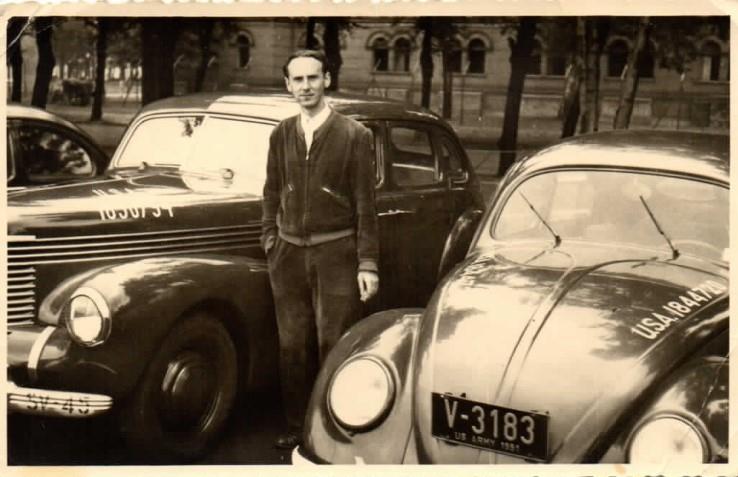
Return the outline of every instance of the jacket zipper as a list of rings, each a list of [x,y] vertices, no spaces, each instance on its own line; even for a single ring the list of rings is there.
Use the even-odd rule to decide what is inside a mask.
[[[304,197],[303,204],[305,204],[305,211],[303,215],[303,235],[307,235],[307,222],[308,214],[310,209],[310,205],[308,201],[308,190],[310,178],[311,161],[309,159],[309,149],[307,149],[307,143],[306,146],[306,162],[307,160],[306,169],[306,175],[304,183]]]

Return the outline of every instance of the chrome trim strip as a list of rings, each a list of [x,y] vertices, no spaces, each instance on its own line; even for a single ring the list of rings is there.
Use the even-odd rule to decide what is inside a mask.
[[[47,326],[39,335],[31,348],[28,359],[28,371],[30,378],[34,381],[38,379],[37,371],[42,351],[51,335],[57,328],[53,326]]]
[[[240,237],[251,238],[261,235],[261,230],[255,230],[253,231],[231,232],[219,234],[201,235],[185,235],[178,237],[168,237],[144,239],[121,241],[111,241],[109,242],[101,241],[90,243],[64,244],[51,245],[45,244],[39,244],[31,246],[13,247],[12,251],[56,250],[73,248],[76,249],[80,248],[105,247],[120,245],[134,245],[152,243],[156,244],[163,242],[181,242],[194,240],[215,239],[224,239],[228,237]],[[13,256],[20,256],[14,253]]]
[[[61,257],[77,256],[98,255],[102,253],[116,253],[135,252],[141,250],[163,250],[179,248],[205,246],[240,243],[248,244],[249,240],[239,240],[225,239],[223,240],[216,240],[188,243],[183,242],[157,246],[136,246],[121,248],[110,248],[102,246],[94,250],[72,251],[50,253],[14,254],[10,256],[14,261],[17,259],[26,259],[52,257],[52,258]],[[253,238],[250,242],[257,243]]]
[[[200,233],[201,232],[238,229],[249,229],[261,227],[261,222],[253,222],[245,225],[240,225],[216,227],[209,227],[188,229],[166,230],[133,233],[93,235],[81,236],[59,237],[36,238],[32,236],[23,236],[26,237],[33,237],[35,241],[40,243],[44,242],[67,241],[83,240],[105,238],[136,237],[143,236],[180,234],[192,232]],[[14,237],[21,237],[19,236],[9,236],[9,238]]]
[[[190,249],[183,248],[179,250],[169,251],[160,251],[149,253],[119,254],[102,257],[80,258],[73,258],[54,260],[56,259],[46,258],[35,256],[36,260],[24,262],[20,262],[21,265],[32,264],[52,264],[76,262],[81,262],[107,260],[122,258],[137,258],[154,257],[164,255],[174,255],[186,253],[194,253],[246,248],[256,246],[260,246],[259,242],[255,242],[229,246],[212,247],[198,248],[194,246]]]
[[[87,418],[102,414],[110,410],[113,405],[112,397],[100,394],[50,390],[20,387],[9,381],[6,393],[9,412],[16,412],[28,414],[74,418]]]
[[[32,235],[8,235],[8,242],[21,242],[32,241],[36,240],[36,236]]]

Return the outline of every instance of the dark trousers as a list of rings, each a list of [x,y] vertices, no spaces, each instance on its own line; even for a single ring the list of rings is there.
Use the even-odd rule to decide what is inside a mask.
[[[318,245],[299,247],[279,238],[268,256],[269,271],[275,304],[280,346],[280,375],[283,403],[288,427],[291,432],[299,432],[302,428],[308,402],[319,366],[346,329],[358,319],[361,311],[357,280],[358,263],[355,236],[351,236]]]

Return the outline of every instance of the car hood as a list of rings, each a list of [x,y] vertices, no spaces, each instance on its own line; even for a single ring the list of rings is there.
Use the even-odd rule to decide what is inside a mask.
[[[686,257],[677,260],[653,258],[654,252],[578,245],[548,250],[520,247],[481,252],[470,257],[443,282],[423,316],[416,357],[414,421],[420,461],[447,463],[494,463],[521,462],[518,458],[444,442],[431,436],[431,392],[447,393],[486,403],[549,415],[548,460],[574,462],[585,458],[627,409],[654,381],[703,340],[727,324],[727,288],[727,271],[714,265]]]
[[[229,188],[227,183],[220,179],[189,176],[173,172],[154,171],[126,177],[91,181],[60,186],[35,188],[8,193],[8,235],[28,235],[39,237],[81,236],[85,235],[166,231],[171,229],[242,224],[259,220],[261,211],[259,204],[260,197]],[[248,202],[255,203],[250,207],[243,207]]]

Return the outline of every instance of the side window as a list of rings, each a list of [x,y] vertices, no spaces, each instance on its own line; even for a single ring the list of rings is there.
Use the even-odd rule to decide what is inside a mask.
[[[433,185],[440,182],[440,173],[437,158],[433,153],[429,131],[423,128],[402,125],[404,126],[391,126],[390,131],[390,153],[392,161],[392,176],[396,185],[402,187],[411,187]]]
[[[375,186],[379,187],[383,181],[383,165],[379,153],[381,150],[381,135],[379,132],[380,124],[372,123],[361,123],[369,129],[372,134],[371,147],[373,154],[375,173]]]
[[[58,130],[37,125],[21,125],[18,129],[18,142],[23,158],[26,175],[31,182],[42,183],[64,179],[87,177],[94,175],[96,167],[87,151],[74,139]]]
[[[440,147],[441,147],[440,152],[442,163],[447,164],[449,175],[455,183],[463,183],[468,179],[468,175],[462,159],[461,153],[451,139],[446,136],[441,136]]]
[[[6,140],[6,169],[7,177],[6,179],[8,182],[15,177],[15,170],[13,156],[13,149],[11,145],[11,141],[13,140],[12,136],[10,133],[10,127],[8,127],[6,131],[7,131]]]

